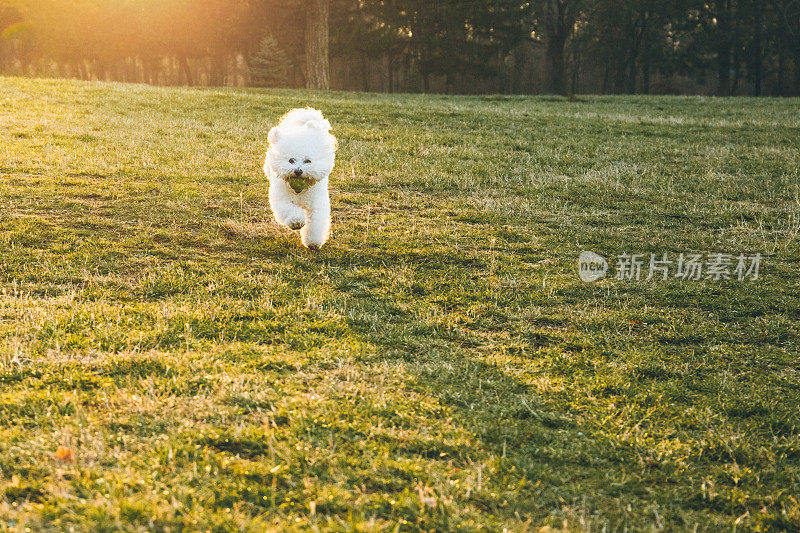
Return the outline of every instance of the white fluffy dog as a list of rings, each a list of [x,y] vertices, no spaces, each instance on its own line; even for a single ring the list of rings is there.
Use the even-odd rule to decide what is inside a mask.
[[[306,247],[313,250],[319,249],[328,239],[330,228],[330,202],[328,188],[328,177],[333,169],[337,140],[330,132],[331,126],[319,110],[308,108],[298,108],[288,112],[268,134],[269,145],[264,165],[264,171],[270,182],[269,195],[270,203],[276,222],[295,230],[301,228],[301,240]]]

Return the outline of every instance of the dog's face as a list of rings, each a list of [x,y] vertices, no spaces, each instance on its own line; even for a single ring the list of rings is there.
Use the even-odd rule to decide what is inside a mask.
[[[336,146],[336,138],[327,131],[327,125],[312,121],[300,126],[276,126],[269,131],[268,139],[270,144],[267,154],[267,163],[278,176],[285,179],[294,178],[310,178],[316,180],[321,180],[328,176],[333,169]]]

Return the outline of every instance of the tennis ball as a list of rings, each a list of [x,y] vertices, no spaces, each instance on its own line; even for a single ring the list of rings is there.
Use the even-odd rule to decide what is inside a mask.
[[[313,180],[305,177],[291,177],[286,180],[295,193],[300,193],[309,188],[313,182]]]

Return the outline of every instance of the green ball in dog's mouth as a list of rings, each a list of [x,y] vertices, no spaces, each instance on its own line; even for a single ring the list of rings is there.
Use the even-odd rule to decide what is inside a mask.
[[[300,193],[309,188],[314,182],[313,178],[303,177],[290,177],[286,179],[288,183],[295,193]]]

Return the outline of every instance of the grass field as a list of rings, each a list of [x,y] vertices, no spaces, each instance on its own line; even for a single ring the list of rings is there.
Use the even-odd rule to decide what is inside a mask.
[[[0,78],[0,530],[306,530],[602,530],[798,530],[800,524],[800,101],[651,97],[590,97],[574,102],[544,97],[462,97],[242,90],[186,89]],[[298,235],[272,222],[261,165],[268,129],[289,107],[315,105],[329,117],[341,144],[332,181],[334,222],[331,241],[317,254],[301,249]],[[584,249],[612,258],[624,253],[762,253],[758,280],[646,281],[604,279],[587,285],[577,277],[577,256]]]

